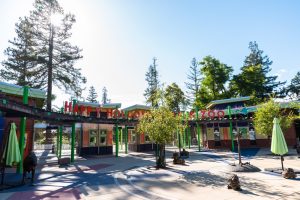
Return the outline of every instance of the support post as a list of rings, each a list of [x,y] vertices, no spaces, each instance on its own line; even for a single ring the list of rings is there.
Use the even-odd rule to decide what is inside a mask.
[[[185,148],[186,144],[185,137],[186,139],[186,129],[185,127],[182,139],[183,140],[182,145],[183,148]]]
[[[75,105],[77,102],[76,98],[75,100],[74,98],[72,101],[72,113],[75,114],[74,109]]]
[[[178,143],[179,151],[179,155],[180,157],[181,147],[181,136],[179,131],[178,136]]]
[[[74,162],[74,155],[75,141],[75,127],[76,129],[75,124],[74,122],[72,125],[71,140],[71,162]]]
[[[200,153],[201,149],[201,145],[200,130],[198,121],[199,119],[199,112],[198,114],[199,111],[197,106],[195,110],[196,110],[196,117],[197,123],[196,121],[197,134],[198,150]]]
[[[118,129],[118,124],[116,124],[115,127],[115,133],[116,147],[116,152],[115,156],[118,157],[119,145]]]
[[[126,124],[125,127],[125,131],[124,129],[125,133],[124,131],[125,137],[125,154],[129,153],[128,152],[128,128]]]
[[[20,150],[21,160],[18,166],[17,171],[18,173],[22,174],[23,172],[23,162],[24,156],[25,140],[26,122],[26,117],[22,117],[21,119],[20,130],[20,135],[19,144]],[[29,88],[28,86],[24,86],[23,89],[23,104],[28,105]]]
[[[56,144],[56,155],[58,158],[59,152],[59,128],[58,126],[56,137],[57,137]]]
[[[232,146],[231,144],[232,148],[232,153],[234,150],[234,139],[233,132],[232,123],[231,108],[232,107],[228,106],[228,115],[230,123],[230,132],[231,140]]]
[[[189,125],[187,130],[188,136],[188,144],[189,150],[191,147],[191,132],[190,128],[191,128]]]
[[[61,158],[62,152],[62,133],[63,127],[61,126],[59,126],[59,153],[58,157]]]
[[[120,149],[123,150],[123,129],[121,129],[120,132]]]

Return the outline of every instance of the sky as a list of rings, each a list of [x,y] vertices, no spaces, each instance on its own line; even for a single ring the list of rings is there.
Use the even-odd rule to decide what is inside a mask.
[[[157,58],[158,69],[160,82],[166,85],[176,82],[184,91],[190,64],[193,57],[200,61],[209,54],[222,62],[234,68],[234,74],[238,74],[245,58],[249,53],[248,45],[250,41],[257,41],[259,47],[273,61],[271,75],[278,75],[278,80],[290,82],[300,68],[300,1],[284,0],[229,0],[225,1],[221,0],[57,0],[65,11],[75,14],[77,20],[72,30],[71,43],[82,48],[83,59],[77,62],[75,66],[82,69],[82,73],[87,79],[86,89],[82,96],[87,97],[89,86],[95,86],[100,102],[102,90],[104,86],[108,89],[108,97],[115,103],[122,103],[122,108],[136,104],[145,104],[144,91],[147,86],[145,75],[154,56]],[[28,16],[34,0],[0,0],[0,61],[5,59],[3,52],[8,46],[8,40],[12,40],[15,35],[15,25],[19,17]],[[64,101],[71,98],[62,91],[54,89],[57,98],[53,103],[60,108]]]

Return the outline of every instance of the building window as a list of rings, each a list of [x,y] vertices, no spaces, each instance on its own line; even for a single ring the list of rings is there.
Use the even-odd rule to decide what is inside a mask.
[[[135,143],[136,141],[136,134],[134,130],[131,130],[131,143]]]
[[[97,130],[90,130],[89,135],[89,146],[93,147],[96,146],[97,140]]]
[[[215,146],[221,146],[220,137],[220,133],[219,128],[215,128],[214,130],[214,134]]]
[[[252,126],[249,130],[249,134],[250,144],[252,145],[256,145],[256,134],[253,127]]]
[[[97,112],[90,112],[90,117],[97,117]]]
[[[106,144],[107,139],[106,141],[107,134],[107,130],[100,130],[100,137],[99,135],[100,140],[99,144],[102,146],[105,146]]]
[[[103,119],[107,119],[107,115],[108,117],[107,112],[100,112],[100,118]]]

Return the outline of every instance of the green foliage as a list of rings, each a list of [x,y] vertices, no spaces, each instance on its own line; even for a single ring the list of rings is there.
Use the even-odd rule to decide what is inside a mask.
[[[137,128],[139,133],[146,133],[149,135],[150,139],[154,141],[158,144],[164,145],[169,143],[173,140],[173,136],[177,129],[181,126],[181,122],[180,117],[175,116],[173,112],[172,112],[167,108],[163,106],[156,109],[153,109],[149,112],[144,115],[143,116],[139,121],[138,128]]]
[[[146,76],[146,80],[148,84],[148,86],[146,90],[145,91],[144,95],[146,99],[146,102],[151,104],[152,107],[158,107],[159,105],[159,101],[161,96],[161,92],[159,88],[158,72],[156,68],[157,67],[156,60],[158,59],[154,58],[153,59],[153,64],[149,66],[148,71],[145,75]]]
[[[268,74],[271,70],[270,66],[272,63],[267,55],[263,55],[263,51],[258,48],[258,44],[255,42],[250,42],[249,44],[250,54],[245,58],[244,65],[241,69],[241,73],[233,76],[232,80],[230,84],[231,91],[234,96],[238,95],[241,96],[252,96],[251,104],[255,104],[264,101],[264,98],[269,98],[270,95],[273,94],[277,95],[282,94],[282,90],[276,90],[286,82],[276,82],[277,76],[268,76]]]
[[[290,85],[287,87],[287,91],[286,91],[289,96],[293,99],[295,99],[300,100],[300,70],[291,81]]]
[[[257,112],[255,112],[254,121],[254,125],[257,132],[264,135],[269,136],[273,135],[272,134],[273,124],[273,120],[276,116],[280,121],[280,125],[283,131],[283,132],[288,129],[291,125],[295,117],[292,111],[289,111],[288,109],[280,107],[280,103],[276,102],[272,99],[267,102],[259,105],[258,104]]]
[[[81,74],[81,69],[75,68],[74,65],[76,61],[82,58],[80,48],[72,45],[69,41],[72,34],[71,29],[76,20],[74,15],[70,14],[64,14],[63,9],[56,0],[35,0],[34,9],[30,13],[30,17],[20,18],[20,23],[16,25],[17,38],[10,42],[13,46],[6,49],[7,60],[3,62],[5,69],[1,71],[2,77],[7,80],[11,80],[21,85],[27,84],[32,87],[39,88],[47,88],[47,110],[51,110],[52,90],[52,83],[60,89],[64,89],[68,93],[77,97],[81,96],[83,90],[82,86],[86,81],[85,77]],[[60,24],[54,24],[53,18],[57,15],[61,16]]]
[[[103,104],[110,103],[111,100],[108,98],[108,91],[105,86],[104,88],[103,86],[102,93],[102,102]]]
[[[96,103],[99,102],[97,100],[98,96],[94,87],[92,85],[89,90],[89,94],[87,98],[88,103],[89,102]]]
[[[196,58],[193,58],[191,64],[191,65],[189,68],[189,74],[187,75],[188,81],[189,82],[185,82],[185,83],[187,90],[189,104],[191,107],[195,107],[199,101],[199,91],[201,78],[200,75],[200,69],[198,68],[198,64]]]
[[[218,60],[217,59],[210,56],[206,56],[200,63],[201,67],[202,66],[200,70],[204,77],[201,82],[200,97],[200,99],[201,103],[205,104],[206,102],[210,102],[211,100],[215,100],[230,97],[227,95],[229,95],[228,91],[226,87],[226,84],[230,79],[231,74],[233,70],[232,67],[228,66],[227,65],[222,63]]]
[[[36,53],[37,42],[34,39],[33,29],[33,25],[26,16],[23,18],[19,18],[19,22],[15,26],[15,30],[18,36],[13,39],[9,41],[10,45],[4,52],[7,57],[7,59],[2,62],[4,69],[1,68],[0,75],[4,80],[13,82],[15,84],[22,86],[26,85],[33,88],[40,88],[43,86],[43,82],[39,78],[43,75],[37,66]]]
[[[169,109],[175,113],[179,113],[180,111],[180,107],[185,107],[187,103],[184,93],[175,82],[170,85],[166,87],[164,95],[166,104]]]

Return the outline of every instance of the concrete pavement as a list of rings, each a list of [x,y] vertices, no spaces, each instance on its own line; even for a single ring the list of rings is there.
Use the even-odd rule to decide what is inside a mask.
[[[300,173],[295,180],[286,180],[277,174],[264,171],[265,168],[271,168],[280,167],[280,160],[276,157],[272,156],[267,149],[262,149],[252,154],[246,154],[243,158],[243,162],[247,161],[261,169],[261,172],[251,173],[237,173],[240,178],[241,184],[243,190],[239,192],[227,189],[227,179],[230,174],[224,171],[224,166],[228,165],[228,163],[237,162],[236,154],[228,151],[208,151],[196,152],[196,148],[190,150],[190,158],[186,160],[186,165],[173,165],[171,158],[167,159],[168,168],[163,170],[157,170],[154,168],[155,162],[153,155],[144,153],[120,154],[120,158],[110,157],[101,157],[85,158],[77,157],[75,163],[65,167],[59,167],[55,156],[48,151],[38,152],[39,162],[35,186],[29,186],[29,180],[27,185],[0,192],[0,199],[110,199],[197,199],[201,198],[210,199],[231,199],[235,198],[242,199],[300,199],[300,194],[299,190],[300,182]],[[300,160],[293,151],[289,156],[285,157],[285,167],[290,167],[300,170]],[[175,151],[175,148],[169,148],[170,152]],[[169,152],[168,157],[172,157]]]

